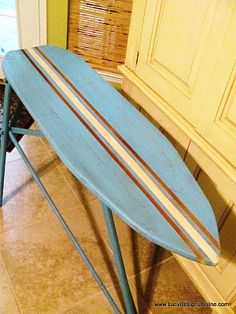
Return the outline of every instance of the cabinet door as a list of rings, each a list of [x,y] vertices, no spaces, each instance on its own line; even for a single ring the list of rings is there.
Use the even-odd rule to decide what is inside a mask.
[[[207,141],[220,151],[233,166],[236,166],[236,6],[235,6],[228,24],[226,33],[213,75],[206,99],[205,99],[200,118],[197,124],[196,129]]]
[[[229,20],[236,5],[234,0],[221,1],[217,0],[158,0],[146,2],[145,12],[139,50],[139,56],[135,71],[138,76],[158,94],[164,99],[167,107],[170,107],[187,120],[191,125],[196,126],[202,106],[208,92],[215,66],[222,47]]]

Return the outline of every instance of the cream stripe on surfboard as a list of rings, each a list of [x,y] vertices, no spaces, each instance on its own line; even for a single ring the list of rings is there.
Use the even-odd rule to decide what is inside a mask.
[[[162,203],[166,208],[169,212],[189,235],[197,244],[214,264],[218,261],[218,256],[211,246],[208,243],[180,212],[176,208],[146,173],[130,155],[126,151],[122,146],[90,112],[83,104],[73,93],[56,73],[45,62],[32,48],[27,49],[27,50],[41,66],[49,76],[60,88],[64,93],[80,111],[93,126],[113,148],[126,163],[142,181]]]

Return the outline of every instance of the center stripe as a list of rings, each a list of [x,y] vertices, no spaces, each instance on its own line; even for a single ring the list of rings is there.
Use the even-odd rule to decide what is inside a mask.
[[[72,92],[67,86],[60,78],[44,61],[33,49],[28,49],[29,52],[45,71],[49,76],[80,111],[93,126],[113,148],[126,163],[133,171],[152,192],[163,204],[169,212],[190,236],[199,246],[214,264],[218,259],[218,257],[216,253],[213,249],[208,243],[188,221],[175,207],[145,172],[129,154],[125,150],[120,144],[104,127],[87,109]]]

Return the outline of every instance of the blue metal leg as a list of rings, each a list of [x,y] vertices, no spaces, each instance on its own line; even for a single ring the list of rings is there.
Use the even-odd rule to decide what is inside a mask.
[[[97,282],[113,309],[115,314],[122,314],[110,294],[99,276],[88,258],[77,240],[67,224],[63,217],[50,196],[41,181],[24,152],[21,147],[18,143],[12,131],[9,131],[9,136],[22,158],[30,172],[33,177],[44,195],[50,206],[53,211],[70,239],[76,248],[84,262]]]
[[[127,313],[130,314],[135,314],[137,313],[132,296],[129,286],[126,274],[122,256],[114,223],[112,213],[110,209],[103,203],[101,203],[103,208],[105,218],[108,231],[115,259],[116,266],[118,271],[120,286],[122,293]]]
[[[9,83],[6,83],[4,96],[3,111],[2,134],[1,132],[1,141],[0,162],[0,207],[2,206],[3,194],[4,181],[5,171],[6,154],[8,135],[9,124],[10,106],[10,100],[12,89]]]

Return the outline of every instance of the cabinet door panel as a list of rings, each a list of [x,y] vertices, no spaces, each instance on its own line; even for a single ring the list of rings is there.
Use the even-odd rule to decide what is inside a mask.
[[[158,1],[147,1],[140,43],[138,62],[135,71],[140,77],[166,101],[167,105],[179,113],[194,126],[196,126],[203,102],[206,96],[218,55],[220,51],[227,27],[227,22],[234,6],[234,1],[198,0],[160,0]]]
[[[236,166],[236,7],[235,7],[230,18],[220,54],[216,66],[206,99],[205,99],[201,115],[201,119],[198,121],[196,129],[208,142],[218,149],[233,166]]]
[[[172,1],[166,0],[168,1],[162,1],[158,10],[159,14],[156,23],[156,28],[153,42],[151,44],[148,58],[151,66],[164,76],[168,80],[170,78],[174,85],[185,88],[186,92],[190,94],[193,81],[196,73],[193,73],[194,64],[200,52],[201,41],[203,41],[209,26],[205,26],[204,24],[209,7],[209,1],[185,1],[181,2]],[[194,27],[191,26],[195,23]]]

